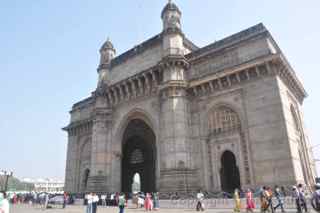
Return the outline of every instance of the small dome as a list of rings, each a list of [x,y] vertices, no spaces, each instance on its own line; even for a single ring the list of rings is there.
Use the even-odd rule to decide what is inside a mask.
[[[161,13],[161,17],[163,18],[164,14],[168,11],[177,11],[180,15],[181,13],[181,12],[176,4],[174,3],[170,0],[169,0],[168,4],[165,6]]]
[[[114,50],[114,47],[109,38],[108,38],[106,42],[102,45],[101,50],[109,49]]]

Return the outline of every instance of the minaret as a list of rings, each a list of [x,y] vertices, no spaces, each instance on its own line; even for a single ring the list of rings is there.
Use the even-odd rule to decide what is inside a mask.
[[[107,79],[106,77],[109,70],[110,72],[110,65],[113,58],[115,57],[116,51],[114,47],[109,38],[108,38],[106,42],[104,43],[100,49],[100,61],[98,69],[99,78],[98,82],[98,86],[102,83],[108,84],[107,83]]]
[[[109,72],[110,72],[112,59],[115,57],[116,52],[114,47],[109,38],[102,46],[100,50],[100,63],[98,68],[99,78],[98,85],[96,90],[93,94],[94,100],[94,107],[91,114],[92,122],[91,151],[91,159],[90,174],[88,180],[87,191],[101,192],[105,192],[110,191],[111,184],[110,186],[111,175],[108,169],[105,169],[110,167],[111,163],[107,158],[100,156],[111,156],[111,131],[112,109],[107,100],[106,93],[108,86],[108,81],[107,77]]]
[[[187,84],[186,73],[189,65],[187,60],[184,56],[184,48],[183,44],[184,36],[181,29],[181,13],[177,5],[170,0],[162,11],[161,16],[163,23],[162,41],[163,53],[163,57],[160,64],[163,74],[163,82],[160,86],[160,95],[161,125],[160,144],[163,155],[160,158],[160,172],[159,191],[163,192],[174,191],[183,191],[185,192],[198,190],[199,184],[198,177],[191,161],[191,156],[188,118],[189,114],[188,111]]]

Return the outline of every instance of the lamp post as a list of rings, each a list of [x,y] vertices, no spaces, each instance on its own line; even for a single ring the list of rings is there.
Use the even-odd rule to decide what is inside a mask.
[[[3,169],[0,173],[0,175],[4,176],[5,180],[4,192],[5,191],[6,192],[8,188],[8,183],[9,177],[13,176],[13,172],[11,171],[12,172],[8,172],[4,170]]]

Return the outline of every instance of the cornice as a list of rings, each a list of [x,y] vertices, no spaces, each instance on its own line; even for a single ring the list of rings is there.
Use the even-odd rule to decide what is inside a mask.
[[[70,123],[69,125],[61,129],[68,132],[70,136],[72,136],[76,135],[80,133],[80,134],[84,133],[88,133],[92,130],[93,120],[92,119],[88,119],[84,120],[76,121]]]

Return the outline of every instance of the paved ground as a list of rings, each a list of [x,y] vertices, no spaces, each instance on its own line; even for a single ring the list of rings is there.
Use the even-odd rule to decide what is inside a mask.
[[[35,207],[26,205],[14,205],[16,206],[12,206],[10,213],[41,213],[45,212],[50,213],[85,213],[85,207],[83,206],[69,206],[68,205],[66,209],[55,208],[51,209],[43,210],[39,207]],[[161,209],[156,212],[163,213],[174,213],[183,212],[192,213],[197,211],[190,209],[189,209]],[[113,208],[99,207],[98,212],[99,213],[115,213],[119,212],[117,208]],[[205,212],[212,213],[231,213],[234,211],[231,209],[210,209],[205,211]],[[145,212],[144,209],[133,209],[127,208],[124,213],[134,213]],[[295,213],[295,211],[290,209],[289,213]],[[241,211],[244,213],[247,211],[243,210]],[[310,213],[315,213],[314,211],[310,211]],[[256,211],[257,213],[260,211]]]

